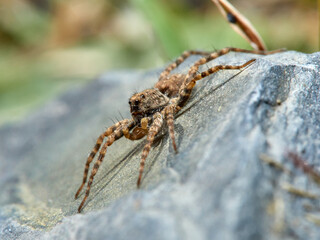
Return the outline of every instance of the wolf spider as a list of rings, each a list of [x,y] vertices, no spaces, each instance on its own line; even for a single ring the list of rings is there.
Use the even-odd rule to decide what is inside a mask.
[[[168,128],[173,148],[177,153],[177,148],[174,133],[174,117],[186,104],[197,81],[221,70],[231,69],[232,70],[244,68],[253,63],[256,59],[252,59],[241,65],[217,65],[202,72],[198,72],[199,66],[230,52],[236,52],[251,53],[263,55],[272,54],[281,50],[266,52],[268,51],[249,50],[234,48],[225,48],[221,50],[212,52],[200,51],[186,51],[161,73],[158,81],[152,89],[147,89],[139,93],[134,94],[129,100],[130,110],[132,118],[122,120],[110,127],[98,137],[97,141],[86,162],[83,177],[82,183],[75,195],[76,200],[87,180],[89,166],[100,148],[99,156],[94,165],[89,179],[84,197],[78,209],[80,213],[88,197],[93,180],[105,156],[108,147],[115,141],[124,136],[130,140],[137,140],[147,136],[147,140],[142,153],[137,184],[139,189],[144,168],[145,162],[155,137],[163,127],[165,119]],[[186,74],[170,74],[170,72],[181,64],[186,59],[191,55],[202,55],[203,57],[196,61]],[[102,143],[106,137],[108,138],[102,146]]]

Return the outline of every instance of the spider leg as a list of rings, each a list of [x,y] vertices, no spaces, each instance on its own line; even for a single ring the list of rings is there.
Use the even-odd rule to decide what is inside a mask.
[[[284,51],[284,49],[280,49],[272,51],[251,50],[249,50],[238,48],[227,47],[222,49],[221,50],[210,53],[206,56],[205,56],[194,63],[194,65],[190,68],[188,73],[185,79],[185,84],[187,84],[194,76],[198,70],[200,65],[206,64],[207,63],[213,60],[230,52],[236,52],[249,53],[262,55],[266,55],[273,54],[279,52]]]
[[[147,142],[143,150],[141,160],[140,162],[139,175],[137,183],[137,186],[139,189],[140,185],[142,176],[144,168],[145,161],[150,151],[151,146],[154,140],[154,138],[160,130],[163,124],[163,115],[165,114],[163,110],[161,113],[158,112],[153,115],[154,120],[148,132],[147,138]]]
[[[186,60],[189,56],[194,55],[207,55],[211,53],[206,51],[188,50],[190,51],[187,51],[183,52],[181,56],[176,59],[176,61],[168,66],[167,67],[160,75],[159,80],[160,81],[167,78],[172,70],[179,66],[182,62]]]
[[[187,83],[185,87],[181,88],[177,101],[177,106],[179,107],[183,107],[189,98],[194,87],[196,83],[196,81],[198,81],[208,76],[221,70],[228,70],[226,69],[233,70],[240,69],[245,67],[253,63],[256,59],[252,59],[241,65],[237,66],[229,65],[218,65],[211,68],[194,76],[191,81]]]
[[[107,137],[113,133],[121,124],[128,122],[128,120],[124,120],[117,123],[110,127],[104,132],[99,136],[94,147],[88,157],[86,162],[83,176],[83,180],[81,185],[75,195],[75,198],[76,200],[87,180],[87,178],[89,167],[96,154],[100,148],[101,145],[105,137]]]
[[[175,140],[174,129],[174,118],[175,106],[173,105],[169,105],[169,106],[165,108],[166,119],[169,130],[169,134],[172,141],[172,144],[175,151],[177,154],[177,148]]]
[[[78,212],[80,212],[84,203],[86,200],[89,194],[91,185],[93,181],[93,179],[98,169],[102,162],[106,152],[108,146],[110,146],[113,142],[117,140],[123,136],[122,125],[124,125],[129,128],[133,128],[134,124],[133,120],[130,120],[126,119],[119,122],[106,130],[107,136],[108,136],[107,140],[102,147],[98,158],[94,165],[87,185],[87,189],[85,195],[85,196],[78,209]],[[87,179],[87,177],[89,166],[93,159],[97,151],[99,150],[102,143],[104,137],[100,138],[101,136],[105,136],[104,135],[103,133],[98,139],[96,144],[87,161],[86,164],[83,180],[83,182],[76,194],[76,198],[77,198],[85,183]]]

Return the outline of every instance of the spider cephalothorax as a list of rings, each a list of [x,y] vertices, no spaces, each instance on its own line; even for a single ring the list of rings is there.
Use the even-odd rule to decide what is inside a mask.
[[[152,117],[152,115],[156,112],[160,112],[163,108],[169,104],[169,98],[165,95],[155,88],[156,89],[148,89],[143,91],[139,93],[134,94],[130,99],[129,102],[131,114],[133,119],[136,124],[140,125],[141,119],[148,117]]]
[[[222,70],[230,69],[232,70],[245,68],[256,60],[254,58],[241,65],[217,65],[199,73],[198,70],[200,66],[210,61],[231,51],[236,52],[252,53],[264,55],[279,52],[279,50],[270,52],[232,48],[225,48],[221,50],[213,52],[195,51],[186,51],[173,63],[168,66],[160,75],[159,79],[154,88],[145,90],[132,96],[129,101],[132,118],[122,120],[110,127],[98,137],[97,141],[86,162],[82,183],[74,197],[77,198],[87,180],[88,173],[90,164],[93,160],[97,152],[100,150],[98,158],[95,163],[88,181],[85,195],[78,209],[79,213],[80,212],[90,192],[91,185],[96,174],[105,156],[108,147],[115,141],[124,136],[130,140],[137,140],[147,136],[146,143],[143,150],[141,158],[137,186],[140,186],[142,176],[144,168],[144,164],[150,150],[155,137],[163,127],[166,121],[173,148],[177,152],[174,134],[174,115],[181,110],[187,102],[197,81],[202,79],[209,75]],[[191,55],[202,55],[202,57],[191,66],[187,74],[171,74],[169,73]]]

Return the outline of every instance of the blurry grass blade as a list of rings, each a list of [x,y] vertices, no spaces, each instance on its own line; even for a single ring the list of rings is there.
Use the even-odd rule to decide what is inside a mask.
[[[216,4],[219,10],[234,30],[251,44],[252,47],[257,50],[267,50],[267,49],[260,35],[259,34],[247,18],[246,18],[233,6],[226,0],[211,0],[212,2]]]
[[[175,57],[188,48],[186,41],[184,41],[183,32],[180,30],[184,27],[179,27],[180,23],[176,16],[171,11],[162,1],[154,0],[131,0],[131,3],[145,15],[150,22],[157,36],[160,40],[167,55],[169,58]]]

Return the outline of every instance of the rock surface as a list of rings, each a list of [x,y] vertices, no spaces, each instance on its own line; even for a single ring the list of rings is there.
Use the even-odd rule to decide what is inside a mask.
[[[120,119],[119,110],[124,117],[129,117],[128,99],[134,90],[139,91],[152,86],[156,81],[160,71],[141,72],[135,71],[109,72],[86,86],[73,89],[20,122],[0,128],[0,239],[222,239],[318,239],[320,216],[320,187],[302,171],[294,167],[287,155],[291,150],[317,169],[320,165],[320,53],[308,54],[289,51],[267,56],[231,53],[213,61],[209,65],[220,63],[241,64],[254,57],[258,57],[257,61],[239,74],[234,71],[223,71],[199,82],[191,100],[175,121],[176,135],[179,153],[175,155],[167,133],[158,139],[147,160],[141,189],[136,190],[139,162],[144,140],[133,142],[121,138],[109,148],[105,159],[94,180],[91,192],[82,214],[77,214],[77,208],[84,195],[74,201],[74,195],[81,182],[85,160],[99,134],[113,122],[108,118]],[[282,171],[261,161],[267,157],[283,165],[289,171]],[[293,188],[313,193],[313,197],[291,193]],[[196,58],[192,58],[179,68],[178,72],[184,72]]]

